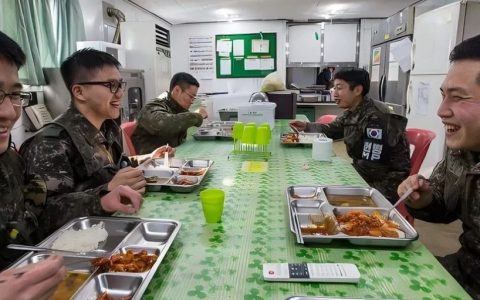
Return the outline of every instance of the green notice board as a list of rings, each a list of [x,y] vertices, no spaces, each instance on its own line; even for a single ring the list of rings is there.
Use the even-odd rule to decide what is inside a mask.
[[[276,33],[265,33],[240,34],[234,34],[216,35],[216,72],[217,78],[263,77],[276,70]]]

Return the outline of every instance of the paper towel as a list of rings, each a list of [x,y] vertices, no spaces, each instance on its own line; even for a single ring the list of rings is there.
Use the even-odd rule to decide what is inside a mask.
[[[312,144],[312,157],[314,160],[323,161],[331,161],[333,140],[329,138],[325,137],[321,137],[314,139],[314,140]]]

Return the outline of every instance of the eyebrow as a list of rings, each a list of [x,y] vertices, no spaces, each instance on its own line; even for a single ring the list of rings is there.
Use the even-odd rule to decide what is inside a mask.
[[[464,94],[467,94],[467,91],[465,89],[456,87],[451,87],[453,88],[448,88],[445,90],[442,88],[440,88],[440,91],[443,92],[450,92],[448,93],[457,92]]]
[[[13,88],[17,88],[21,89],[23,86],[20,82],[16,82],[13,86]],[[5,85],[6,84],[2,81],[0,81],[0,87],[4,87]]]

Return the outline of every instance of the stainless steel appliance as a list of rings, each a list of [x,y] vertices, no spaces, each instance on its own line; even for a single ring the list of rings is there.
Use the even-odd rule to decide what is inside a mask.
[[[370,70],[371,84],[369,94],[371,98],[384,102],[396,113],[402,115],[406,115],[406,97],[408,84],[409,80],[410,66],[406,67],[405,61],[408,61],[411,55],[411,44],[414,21],[414,7],[408,7],[396,14],[388,18],[372,31],[371,65]],[[395,58],[393,49],[399,51],[401,55],[397,54]],[[403,68],[401,67],[403,62]]]

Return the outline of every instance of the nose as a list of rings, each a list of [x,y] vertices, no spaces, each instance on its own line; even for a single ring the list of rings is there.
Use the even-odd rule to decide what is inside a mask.
[[[451,110],[450,103],[448,100],[448,98],[444,98],[439,107],[437,111],[437,115],[441,118],[447,118],[453,116],[453,111]]]
[[[8,97],[6,97],[0,105],[0,120],[6,120],[4,119],[11,120],[15,120],[18,112],[15,107],[11,102],[9,97]],[[8,102],[7,99],[7,98],[8,98]]]

